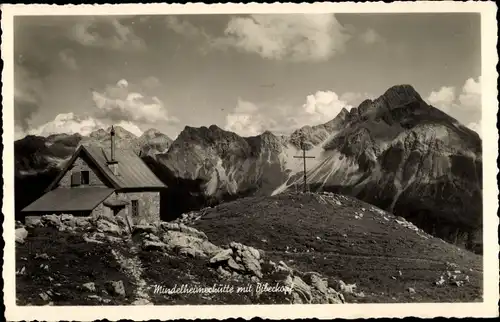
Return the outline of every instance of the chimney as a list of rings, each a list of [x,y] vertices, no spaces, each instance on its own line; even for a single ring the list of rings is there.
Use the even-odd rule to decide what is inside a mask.
[[[115,156],[115,137],[114,139],[115,133],[114,128],[112,125],[110,133],[111,137],[111,150],[110,160],[106,163],[108,163],[108,167],[110,168],[114,175],[118,175],[118,161],[116,161]]]

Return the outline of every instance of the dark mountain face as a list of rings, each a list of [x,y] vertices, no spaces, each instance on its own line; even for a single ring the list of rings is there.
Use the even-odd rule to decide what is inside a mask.
[[[322,161],[308,170],[310,189],[320,189],[352,195],[393,212],[410,220],[427,231],[437,236],[471,248],[478,242],[474,237],[480,234],[482,223],[482,141],[476,133],[461,125],[454,119],[434,107],[427,105],[409,85],[392,87],[379,98],[373,101],[367,100],[356,109],[351,110],[342,129],[333,133],[323,144]],[[290,179],[280,192],[295,184],[302,184],[302,174],[297,174]]]
[[[367,100],[349,111],[343,109],[336,118],[324,124],[302,127],[287,137],[279,137],[269,132],[253,137],[242,137],[214,126],[197,128],[187,126],[173,142],[158,130],[150,129],[138,138],[122,129],[117,130],[116,146],[134,149],[155,173],[169,188],[163,199],[169,212],[163,218],[173,218],[187,211],[248,195],[269,195],[302,188],[303,182],[303,160],[294,157],[302,154],[302,143],[308,155],[316,158],[307,160],[307,182],[310,190],[323,190],[350,195],[371,203],[406,218],[431,234],[471,249],[480,250],[482,219],[482,144],[479,136],[443,112],[425,103],[417,92],[408,84],[391,87],[376,100]],[[79,142],[109,146],[109,131],[99,130],[86,137],[61,134],[46,138],[28,137],[16,142],[16,178],[26,178],[26,173],[41,173],[46,169],[58,169],[65,158],[69,157]]]

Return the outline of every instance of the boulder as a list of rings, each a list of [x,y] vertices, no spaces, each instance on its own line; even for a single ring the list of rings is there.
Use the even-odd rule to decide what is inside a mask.
[[[123,283],[120,279],[119,281],[111,281],[106,283],[106,288],[110,294],[111,293],[113,295],[125,297],[126,295],[125,288]]]
[[[70,227],[75,227],[76,225],[76,219],[73,215],[69,214],[62,214],[60,217],[60,219],[62,223],[63,224]]]
[[[293,274],[293,269],[289,268],[286,263],[280,260],[276,268],[278,271],[283,272],[290,274]]]
[[[146,250],[155,250],[153,251],[159,250],[157,251],[163,250],[167,248],[167,246],[165,243],[156,241],[146,240],[143,243],[143,249]]]
[[[23,227],[21,228],[17,228],[15,231],[15,240],[17,243],[24,244],[26,239],[28,235],[28,231]]]
[[[244,266],[245,270],[258,277],[261,278],[263,275],[261,271],[260,259],[260,255],[259,251],[252,247],[243,245],[235,242],[231,242],[230,247],[232,248],[233,252],[236,256],[236,262],[240,263]]]
[[[49,295],[47,293],[43,292],[39,294],[40,298],[45,301],[49,301],[50,299]]]
[[[96,290],[95,283],[91,282],[90,282],[83,284],[82,287],[85,291],[86,290],[90,292],[95,292]]]
[[[152,225],[137,225],[133,227],[133,233],[136,234],[144,232],[149,233],[156,235],[158,232],[158,228]]]
[[[182,248],[178,250],[178,254],[180,255],[189,257],[194,258],[202,258],[206,257],[206,254],[205,254],[199,250],[192,248]]]
[[[76,226],[81,228],[90,226],[90,218],[88,217],[75,217],[75,224]]]
[[[117,235],[121,235],[122,233],[122,231],[118,225],[109,221],[100,219],[99,221],[98,219],[96,226],[98,230],[103,232]]]
[[[227,262],[227,266],[233,270],[240,272],[241,272],[245,271],[245,267],[237,263],[233,258],[229,258],[229,260]]]
[[[312,302],[311,287],[304,282],[300,277],[296,276],[292,277],[293,276],[289,276],[284,280],[284,285],[292,289],[293,303],[296,304],[307,304]]]
[[[43,215],[41,219],[43,225],[48,226],[54,227],[56,228],[60,228],[62,224],[60,219],[61,218],[54,214],[50,215]]]
[[[232,258],[233,250],[231,249],[224,249],[218,253],[210,259],[210,263],[213,264],[221,262],[225,262]]]
[[[130,233],[132,225],[131,224],[128,220],[128,217],[118,216],[116,216],[117,225],[121,228],[123,232],[125,232]]]
[[[204,254],[201,256],[205,257],[207,256],[211,257],[219,253],[221,249],[207,240],[203,239],[190,235],[184,233],[179,231],[171,231],[169,230],[162,235],[163,242],[167,244],[168,248],[174,250],[178,251],[182,249],[189,248],[195,249],[197,254]]]
[[[228,271],[221,266],[220,265],[217,269],[217,273],[223,278],[227,278],[226,279],[233,277],[232,276],[231,272]]]
[[[43,226],[41,219],[41,216],[26,216],[25,219],[25,226],[31,228],[33,228]]]
[[[164,231],[176,231],[184,233],[191,236],[196,237],[203,239],[208,239],[205,233],[199,231],[194,228],[187,226],[183,224],[166,222],[160,222],[159,225]]]

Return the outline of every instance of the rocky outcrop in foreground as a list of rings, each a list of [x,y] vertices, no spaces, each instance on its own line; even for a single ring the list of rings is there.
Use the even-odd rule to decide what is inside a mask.
[[[60,279],[64,279],[65,273],[52,268],[68,256],[63,249],[45,248],[45,252],[51,252],[55,254],[38,253],[29,260],[22,257],[26,246],[35,251],[42,246],[39,231],[48,231],[48,239],[56,239],[61,235],[72,238],[71,247],[98,247],[108,249],[108,254],[115,263],[99,272],[103,276],[114,275],[108,271],[118,270],[122,274],[120,279],[109,279],[99,282],[90,278],[86,281],[84,276],[78,276],[82,281],[70,290],[71,297],[87,303],[112,304],[116,303],[141,305],[152,304],[174,304],[167,299],[173,291],[160,288],[157,284],[162,281],[153,281],[147,276],[148,264],[144,263],[159,257],[197,263],[203,275],[211,274],[212,282],[232,285],[235,293],[238,287],[247,288],[245,296],[241,301],[245,303],[345,303],[342,289],[337,290],[328,285],[327,279],[314,272],[301,272],[290,267],[283,262],[275,263],[261,250],[234,241],[224,247],[213,244],[203,232],[180,223],[157,222],[146,225],[131,225],[129,221],[122,217],[101,216],[89,218],[63,214],[38,217],[28,217],[24,225],[18,223],[16,231],[16,242],[18,250],[17,272],[18,280],[17,299],[20,304],[41,304],[58,305],[63,304]],[[40,267],[44,272],[44,277],[50,280],[52,287],[36,295],[23,293],[27,289],[33,289],[38,280],[29,279],[33,268],[32,261],[44,260]],[[189,285],[210,284],[200,276],[189,276]],[[77,266],[92,266],[93,262],[83,261],[72,263]],[[162,268],[166,275],[171,268],[166,266]],[[185,297],[186,304],[190,304],[190,298]],[[217,302],[217,293],[212,300]],[[269,298],[269,294],[274,294],[275,298]],[[71,269],[65,266],[62,271]],[[191,272],[182,272],[187,276]]]

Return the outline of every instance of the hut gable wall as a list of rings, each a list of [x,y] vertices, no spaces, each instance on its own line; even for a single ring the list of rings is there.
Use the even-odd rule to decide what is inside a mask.
[[[71,181],[72,173],[78,171],[89,171],[89,186],[96,186],[107,187],[103,180],[98,171],[95,167],[89,165],[92,163],[86,161],[82,156],[78,156],[75,160],[73,164],[65,174],[59,182],[58,187],[67,188],[71,188]]]

